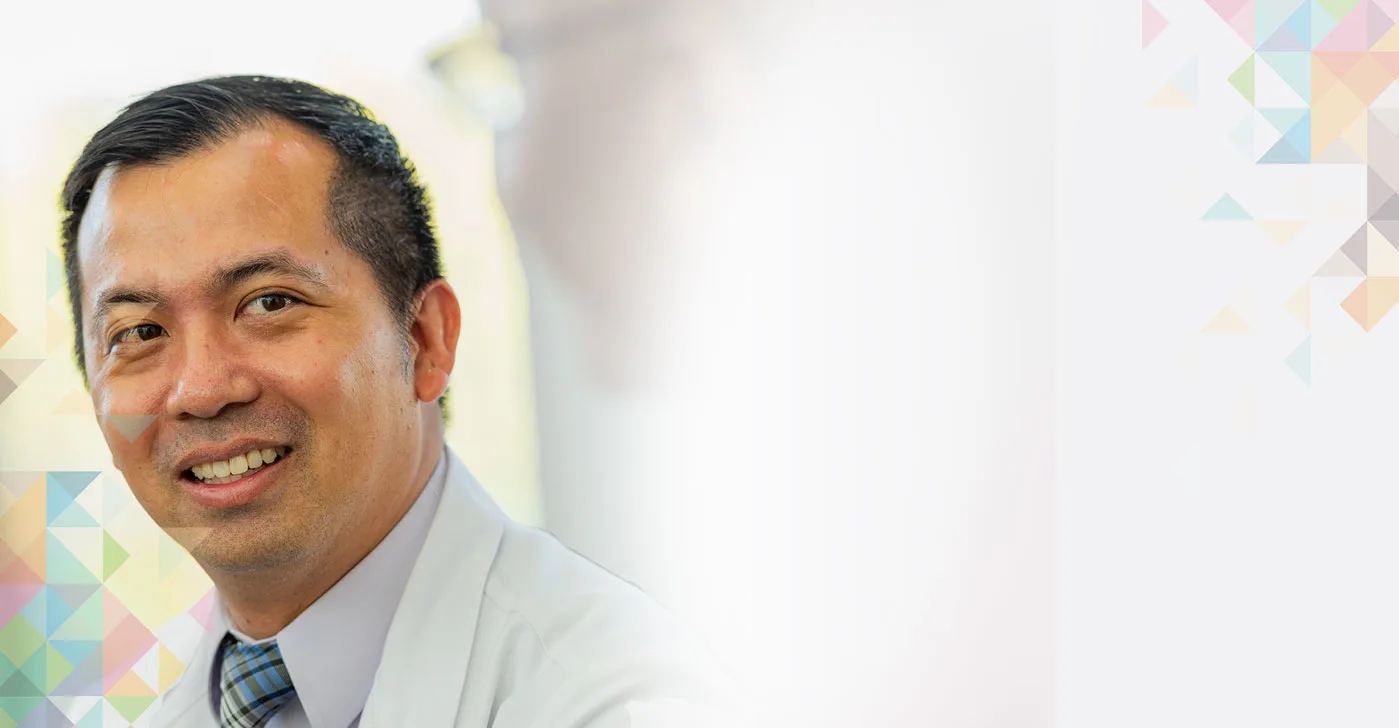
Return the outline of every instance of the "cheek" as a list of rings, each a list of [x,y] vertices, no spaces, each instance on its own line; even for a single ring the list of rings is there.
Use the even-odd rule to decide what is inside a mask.
[[[334,421],[339,430],[371,429],[377,427],[376,420],[382,406],[400,396],[402,390],[410,392],[404,370],[404,356],[393,332],[376,331],[351,338],[353,343],[340,344],[335,340],[320,336],[311,339],[316,345],[291,357],[285,357],[271,376],[286,396],[297,402],[315,418],[319,414],[322,419]],[[366,417],[372,412],[376,419]]]

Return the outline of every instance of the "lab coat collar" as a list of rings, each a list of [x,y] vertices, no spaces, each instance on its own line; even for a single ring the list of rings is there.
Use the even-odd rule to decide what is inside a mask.
[[[437,512],[390,628],[375,684],[361,718],[360,728],[395,728],[399,726],[455,726],[466,679],[483,594],[504,530],[505,517],[454,453],[449,453],[446,483]]]

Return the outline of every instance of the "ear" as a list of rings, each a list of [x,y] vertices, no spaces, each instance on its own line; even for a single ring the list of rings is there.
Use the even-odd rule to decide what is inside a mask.
[[[411,331],[414,347],[413,375],[416,397],[423,402],[433,402],[441,396],[447,387],[449,376],[454,366],[456,349],[460,332],[461,314],[458,300],[449,284],[444,280],[438,279],[429,284],[419,295],[419,302]]]

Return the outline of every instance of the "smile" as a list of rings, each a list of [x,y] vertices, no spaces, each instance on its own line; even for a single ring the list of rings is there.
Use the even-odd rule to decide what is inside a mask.
[[[283,446],[272,448],[251,449],[246,453],[237,455],[227,459],[198,464],[186,471],[187,475],[202,483],[219,485],[235,482],[252,475],[264,467],[273,464],[278,458],[287,455],[288,448]]]

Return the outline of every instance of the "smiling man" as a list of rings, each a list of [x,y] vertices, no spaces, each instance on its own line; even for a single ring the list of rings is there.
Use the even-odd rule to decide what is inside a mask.
[[[76,355],[99,417],[134,414],[151,422],[132,440],[109,423],[102,428],[114,460],[147,513],[199,561],[218,589],[217,625],[189,659],[187,672],[154,708],[154,726],[286,727],[409,726],[639,726],[659,716],[694,718],[725,704],[727,692],[703,649],[687,640],[646,596],[568,550],[547,534],[516,525],[501,513],[445,443],[441,400],[455,361],[461,310],[443,278],[425,194],[392,135],[355,101],[302,82],[264,77],[223,77],[164,88],[133,103],[93,137],[75,164],[63,190],[65,263],[76,331]]]

